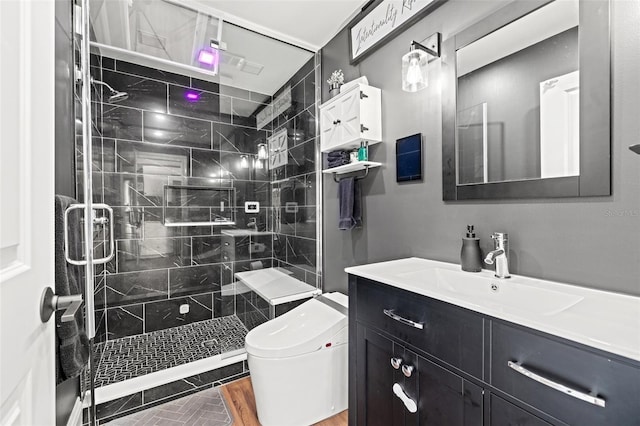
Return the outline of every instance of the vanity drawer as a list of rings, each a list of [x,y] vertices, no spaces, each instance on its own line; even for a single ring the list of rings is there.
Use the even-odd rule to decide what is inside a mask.
[[[493,386],[534,407],[570,425],[640,425],[640,365],[631,360],[627,363],[607,357],[605,353],[599,354],[571,343],[497,321],[491,321],[491,359],[490,382]],[[566,393],[576,395],[592,393],[604,402],[604,407],[598,405],[597,401],[586,401]]]
[[[356,319],[360,322],[369,324],[437,358],[478,378],[482,378],[483,342],[483,318],[467,310],[436,300],[362,278],[357,278]]]

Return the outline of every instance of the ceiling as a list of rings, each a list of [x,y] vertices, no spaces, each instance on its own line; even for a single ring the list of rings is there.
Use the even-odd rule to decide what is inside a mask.
[[[92,27],[97,49],[104,55],[205,79],[226,85],[265,94],[272,95],[323,46],[356,14],[367,0],[106,0],[91,0],[90,10]],[[214,40],[218,48],[212,49],[219,58],[214,65],[205,65],[197,60],[201,49],[208,49]]]
[[[369,0],[187,0],[182,4],[198,4],[222,12],[226,21],[248,28],[315,52],[321,48],[337,34],[360,10]]]

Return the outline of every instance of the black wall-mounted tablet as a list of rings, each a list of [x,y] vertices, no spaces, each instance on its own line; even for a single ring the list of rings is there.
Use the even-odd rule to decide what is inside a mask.
[[[418,180],[422,180],[422,138],[420,133],[417,134],[398,139],[396,142],[396,164],[397,180],[398,182]]]

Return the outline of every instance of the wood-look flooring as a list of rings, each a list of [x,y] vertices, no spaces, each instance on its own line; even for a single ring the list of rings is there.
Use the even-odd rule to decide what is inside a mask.
[[[248,377],[223,385],[220,389],[226,400],[228,407],[235,419],[233,426],[260,426],[257,415],[253,390],[250,378]],[[347,410],[346,410],[334,416],[315,424],[314,426],[348,426],[348,421]]]

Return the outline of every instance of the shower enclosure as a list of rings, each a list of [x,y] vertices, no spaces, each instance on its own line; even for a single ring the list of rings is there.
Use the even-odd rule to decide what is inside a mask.
[[[105,421],[172,398],[246,375],[244,338],[248,330],[321,291],[319,202],[321,186],[316,120],[319,55],[263,35],[218,18],[215,11],[188,7],[173,1],[120,1],[84,0],[75,6],[76,36],[76,199],[86,206],[83,224],[85,239],[85,261],[87,331],[94,347],[83,391],[93,393],[86,420]]]

